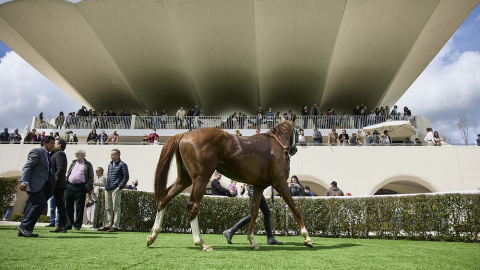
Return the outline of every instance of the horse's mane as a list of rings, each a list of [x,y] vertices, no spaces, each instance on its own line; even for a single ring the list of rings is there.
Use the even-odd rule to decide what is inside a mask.
[[[271,128],[266,134],[271,133],[277,136],[277,135],[287,133],[285,132],[290,132],[292,129],[292,124],[290,121],[286,121],[278,124]]]

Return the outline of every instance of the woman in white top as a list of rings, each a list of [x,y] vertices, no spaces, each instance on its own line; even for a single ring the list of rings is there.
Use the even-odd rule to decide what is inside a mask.
[[[300,128],[299,133],[298,139],[299,145],[307,145],[307,143],[306,139],[304,135],[304,131],[305,130],[301,129]]]
[[[432,128],[427,128],[427,130],[426,128],[427,134],[424,139],[426,141],[428,146],[433,146],[434,144],[434,139],[433,132]]]

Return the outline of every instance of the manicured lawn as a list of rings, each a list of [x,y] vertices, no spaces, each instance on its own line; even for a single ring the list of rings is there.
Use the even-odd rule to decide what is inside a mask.
[[[278,236],[277,239],[284,242],[284,246],[267,246],[265,236],[255,236],[256,241],[260,244],[260,250],[250,250],[248,241],[245,235],[236,235],[233,239],[234,245],[228,245],[222,235],[202,235],[204,240],[214,248],[214,252],[204,252],[194,245],[191,234],[160,234],[155,243],[150,248],[146,248],[146,237],[149,233],[125,232],[113,233],[99,232],[82,229],[81,231],[70,231],[65,234],[48,233],[49,228],[37,227],[34,232],[40,234],[40,238],[31,238],[17,237],[17,232],[14,226],[0,226],[0,269],[185,269],[329,269],[480,269],[480,247],[479,243],[422,242],[399,240],[375,240],[355,239],[313,238],[314,248],[304,247],[301,236],[285,237]]]

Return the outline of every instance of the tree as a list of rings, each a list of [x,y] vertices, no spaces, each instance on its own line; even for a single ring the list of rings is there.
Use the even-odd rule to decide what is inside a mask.
[[[469,127],[468,120],[465,116],[461,116],[457,122],[457,126],[460,134],[460,136],[463,141],[467,146],[469,145],[468,140],[469,142]]]

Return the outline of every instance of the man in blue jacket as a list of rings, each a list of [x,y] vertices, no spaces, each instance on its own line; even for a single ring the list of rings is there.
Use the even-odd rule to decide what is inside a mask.
[[[111,161],[108,166],[108,176],[105,186],[105,209],[107,213],[105,218],[104,227],[98,229],[98,231],[116,232],[119,230],[119,226],[121,214],[121,194],[122,190],[126,185],[129,179],[128,167],[120,158],[120,151],[117,149],[113,149],[111,152]]]

